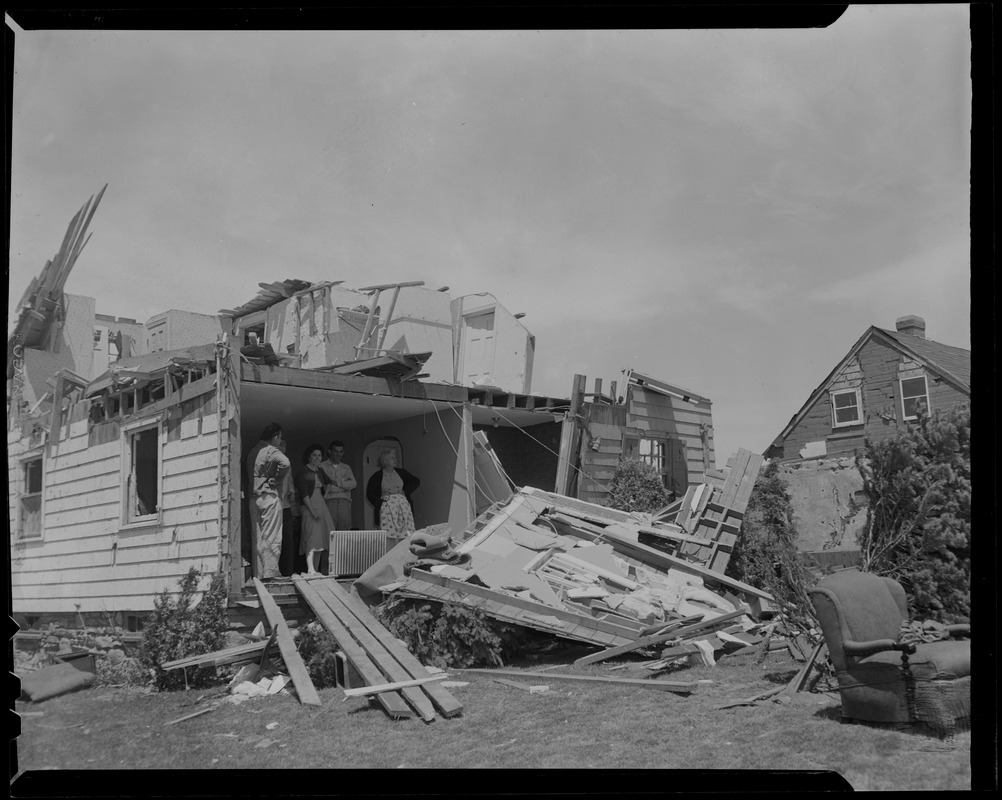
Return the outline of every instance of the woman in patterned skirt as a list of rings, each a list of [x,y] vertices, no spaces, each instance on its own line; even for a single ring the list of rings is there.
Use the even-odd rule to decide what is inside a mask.
[[[378,461],[381,469],[372,475],[367,484],[366,497],[375,508],[375,516],[381,529],[393,536],[399,538],[415,530],[411,494],[420,486],[420,480],[411,473],[397,466],[396,452],[390,448],[380,454]]]

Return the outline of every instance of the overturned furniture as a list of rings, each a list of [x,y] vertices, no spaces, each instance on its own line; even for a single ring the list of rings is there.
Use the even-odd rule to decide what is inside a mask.
[[[947,640],[919,642],[901,641],[902,624],[908,620],[907,601],[901,585],[893,579],[856,571],[845,571],[826,577],[809,592],[838,678],[843,720],[905,725],[922,722],[942,735],[952,733],[958,724],[970,720],[970,640]],[[942,628],[946,636],[970,633],[969,625],[953,625]]]

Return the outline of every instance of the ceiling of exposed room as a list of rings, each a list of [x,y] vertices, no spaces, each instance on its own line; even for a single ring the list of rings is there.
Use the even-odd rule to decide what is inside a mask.
[[[454,413],[446,402],[335,391],[312,388],[244,382],[241,387],[241,419],[243,428],[258,429],[271,422],[279,423],[289,437],[294,437],[299,430],[305,436],[313,432],[324,418],[347,422],[354,428],[389,422],[430,413],[449,414]],[[473,423],[479,425],[495,424],[506,427],[524,427],[546,422],[552,422],[556,417],[552,414],[514,409],[473,406]]]

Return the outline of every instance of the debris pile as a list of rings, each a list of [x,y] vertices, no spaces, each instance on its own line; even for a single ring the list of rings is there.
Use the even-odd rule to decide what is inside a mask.
[[[436,542],[427,530],[417,532],[378,562],[355,582],[354,590],[361,598],[390,595],[477,607],[493,619],[601,648],[574,663],[589,664],[628,652],[660,648],[660,658],[649,666],[655,671],[685,659],[713,665],[717,653],[732,652],[760,644],[773,606],[770,594],[723,574],[723,566],[744,512],[758,466],[757,457],[741,450],[728,473],[720,473],[718,482],[696,486],[678,504],[655,515],[628,513],[528,487],[484,512],[464,532],[459,542]]]

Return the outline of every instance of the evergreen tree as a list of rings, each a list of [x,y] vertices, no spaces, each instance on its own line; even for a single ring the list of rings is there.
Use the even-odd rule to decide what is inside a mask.
[[[897,579],[904,587],[914,619],[931,619],[946,623],[966,620],[970,614],[971,473],[970,450],[970,407],[965,405],[930,417],[920,412],[919,419],[881,442],[865,441],[864,455],[857,455],[857,464],[862,475],[868,506],[867,522],[859,538],[863,569]]]

